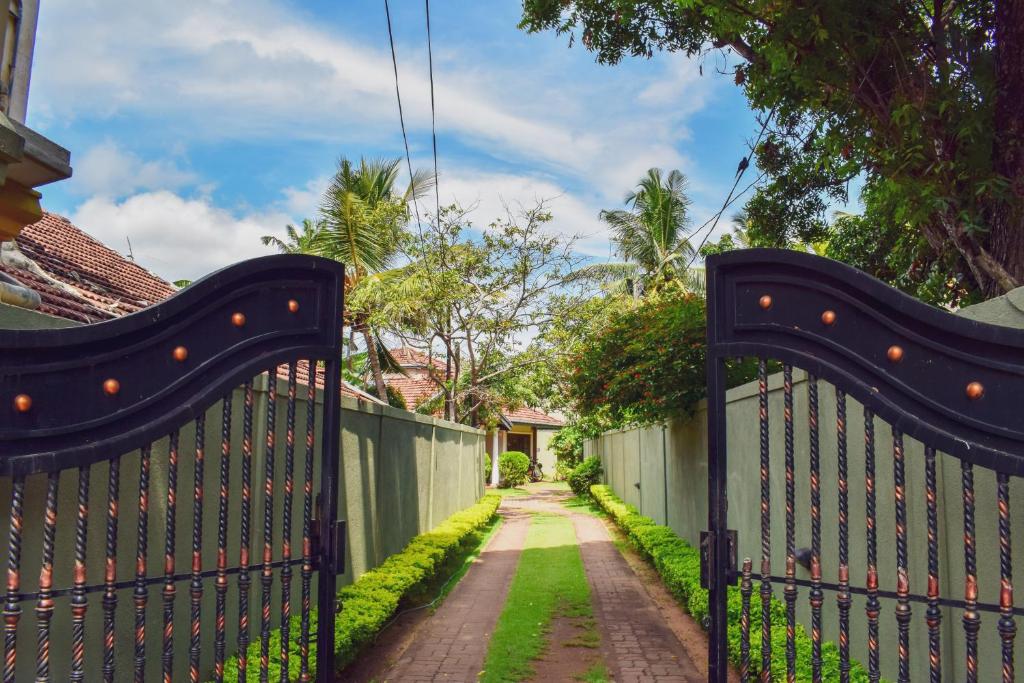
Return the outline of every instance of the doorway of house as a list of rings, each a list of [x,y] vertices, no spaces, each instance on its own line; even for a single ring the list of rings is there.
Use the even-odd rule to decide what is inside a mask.
[[[531,440],[531,434],[512,433],[508,433],[507,438],[507,450],[512,451],[518,451],[524,453],[533,460]]]

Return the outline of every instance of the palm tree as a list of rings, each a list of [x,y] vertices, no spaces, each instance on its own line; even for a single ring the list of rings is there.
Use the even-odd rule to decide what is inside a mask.
[[[680,275],[686,278],[691,286],[697,287],[697,275],[685,267],[694,254],[694,249],[688,238],[690,200],[686,192],[687,180],[679,170],[672,170],[664,177],[660,168],[651,168],[638,184],[636,189],[625,197],[626,209],[602,210],[598,216],[612,229],[612,240],[625,263],[600,264],[592,268],[595,273],[626,282],[640,280],[659,284]]]
[[[286,225],[286,239],[282,240],[275,236],[267,235],[261,237],[261,241],[264,245],[273,246],[281,253],[288,254],[311,254],[315,253],[314,245],[317,234],[322,228],[324,222],[304,219],[302,223],[302,231],[300,232],[291,224]]]
[[[346,264],[346,289],[351,291],[368,275],[385,271],[389,268],[398,252],[410,214],[408,204],[432,189],[436,179],[433,175],[422,171],[414,173],[409,186],[401,193],[395,191],[401,169],[400,159],[360,159],[358,166],[342,156],[335,175],[323,198],[320,209],[322,227],[313,238],[313,248],[316,253]],[[363,314],[352,319],[353,328],[359,330],[364,338],[378,396],[386,402],[387,396],[380,361],[381,342],[372,332]]]

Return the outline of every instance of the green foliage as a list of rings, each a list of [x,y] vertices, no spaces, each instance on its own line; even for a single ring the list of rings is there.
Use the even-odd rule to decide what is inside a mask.
[[[485,484],[491,484],[492,464],[492,460],[490,456],[486,451],[482,455],[482,465],[483,477]]]
[[[341,607],[335,619],[336,664],[340,668],[350,663],[364,646],[371,642],[392,616],[403,598],[413,593],[433,577],[473,534],[491,521],[501,500],[497,495],[487,494],[474,505],[451,516],[432,530],[416,537],[400,552],[387,558],[380,566],[365,573],[355,582],[338,590],[338,597]],[[292,639],[288,664],[288,680],[298,680],[300,669],[299,646],[300,616],[293,616],[289,635]],[[260,644],[258,640],[247,649],[248,666],[246,682],[259,681],[259,667],[251,665],[260,659]],[[236,680],[238,673],[238,658],[235,654],[225,663],[225,680]],[[279,680],[281,673],[279,658],[272,657],[269,664],[270,680]],[[280,629],[271,631],[271,652],[280,652]],[[317,611],[312,610],[310,632],[317,632]],[[311,668],[315,671],[315,661],[311,661]]]
[[[596,456],[590,456],[584,460],[575,468],[572,471],[568,478],[568,482],[571,489],[577,496],[588,496],[592,486],[598,483],[603,473],[603,470],[600,459]]]
[[[708,592],[700,586],[700,551],[677,536],[673,530],[639,514],[635,507],[623,503],[607,485],[594,485],[591,490],[593,497],[621,528],[635,548],[653,564],[668,589],[696,620],[706,628],[708,621]],[[784,604],[773,596],[771,600],[772,681],[786,680],[786,617]],[[739,587],[729,586],[727,600],[729,655],[734,665],[739,665],[741,634],[740,630],[741,598]],[[796,681],[812,680],[811,653],[811,639],[802,625],[797,624],[795,631],[796,659]],[[822,645],[822,680],[839,680],[839,657],[837,644],[825,641]],[[761,658],[760,637],[750,637],[751,676],[756,679]],[[857,683],[868,682],[867,673],[859,663],[852,662],[850,680]],[[760,600],[753,599],[750,605],[750,624],[758,624],[761,620]]]
[[[506,451],[500,455],[499,462],[499,467],[500,481],[504,487],[514,488],[525,484],[528,478],[528,473],[530,465],[530,458],[524,453],[517,451]]]
[[[548,443],[548,447],[555,455],[559,463],[564,463],[572,468],[582,460],[584,439],[588,437],[583,432],[578,423],[573,422],[568,424],[554,434]]]
[[[704,299],[674,287],[667,287],[622,311],[602,328],[590,332],[585,345],[578,349],[568,390],[583,415],[604,413],[611,422],[619,424],[650,424],[688,413],[705,394],[705,370],[706,328]],[[748,360],[728,364],[728,380],[731,386],[746,381],[754,377],[754,361]]]
[[[655,50],[681,51],[691,56],[709,57],[743,89],[752,109],[765,113],[766,128],[752,155],[767,179],[747,205],[753,242],[759,246],[782,245],[794,240],[814,244],[827,237],[827,205],[846,200],[849,181],[860,177],[868,188],[885,185],[906,229],[924,241],[922,273],[942,267],[973,289],[996,294],[1024,281],[1020,226],[1024,211],[1024,101],[1019,96],[1024,87],[1024,36],[1017,16],[989,0],[972,0],[942,4],[887,2],[860,3],[693,0],[525,0],[521,27],[532,32],[551,30],[580,40],[603,63],[615,64],[626,55],[651,56]]]

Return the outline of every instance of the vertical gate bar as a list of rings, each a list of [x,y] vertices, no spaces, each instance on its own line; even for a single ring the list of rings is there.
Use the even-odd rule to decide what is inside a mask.
[[[792,366],[787,364],[783,367],[784,405],[784,418],[786,509],[786,585],[784,591],[786,607],[786,678],[788,683],[796,683],[796,654],[795,641],[797,589],[795,581],[795,477]]]
[[[174,602],[176,594],[175,579],[176,513],[177,481],[179,456],[179,434],[176,430],[169,436],[165,537],[164,571],[165,577],[163,590],[164,620],[162,663],[163,679],[165,683],[171,683],[173,679],[173,630]]]
[[[962,621],[965,633],[966,673],[968,683],[976,683],[978,666],[977,653],[977,638],[980,627],[980,616],[977,610],[977,599],[978,595],[975,538],[975,500],[972,463],[961,461],[963,507],[965,575],[965,605]]]
[[[115,668],[114,660],[115,618],[117,595],[115,587],[119,510],[120,455],[109,460],[108,481],[108,499],[106,529],[105,567],[104,576],[104,594],[102,600],[104,616],[104,649],[102,675],[104,683],[113,683]]]
[[[227,573],[227,531],[228,523],[231,444],[232,392],[228,391],[222,402],[220,471],[216,568],[217,572],[215,587],[216,597],[215,612],[214,679],[217,683],[223,682],[226,644],[226,597],[228,586]]]
[[[202,568],[202,538],[205,456],[205,413],[201,411],[195,422],[195,442],[192,545],[190,593],[190,631],[191,635],[189,655],[189,675],[191,683],[198,683],[201,648],[200,634],[201,630],[201,606],[203,587],[201,574]]]
[[[17,629],[22,610],[18,601],[18,594],[20,590],[23,514],[25,479],[23,475],[17,475],[12,482],[11,506],[9,534],[8,566],[4,612],[4,658],[3,683],[15,683]]]
[[[1000,616],[998,627],[1002,643],[1002,676],[1004,683],[1008,683],[1014,681],[1014,658],[1013,647],[1016,630],[1013,614],[1012,564],[1011,545],[1009,487],[1009,476],[1003,473],[997,473],[999,521],[1000,561],[1001,584],[1000,597]]]
[[[850,675],[849,634],[849,614],[852,602],[849,587],[849,547],[847,434],[846,427],[846,392],[836,387],[836,397],[837,471],[838,497],[838,529],[839,553],[838,580],[839,589],[836,596],[839,618],[839,665],[840,683],[848,683]]]
[[[78,505],[75,536],[73,582],[71,602],[72,624],[72,663],[69,680],[79,682],[85,679],[84,661],[85,645],[85,617],[88,605],[85,588],[87,577],[86,560],[88,521],[88,502],[90,483],[90,469],[88,465],[78,468]]]
[[[872,410],[865,406],[864,411],[865,439],[865,501],[866,523],[866,585],[867,597],[865,607],[868,637],[868,670],[870,683],[877,683],[880,679],[879,626],[880,603],[878,597],[877,548],[874,427]]]
[[[313,456],[315,444],[315,418],[317,363],[310,358],[307,373],[308,382],[306,404],[306,443],[303,494],[303,560],[301,572],[301,586],[302,600],[300,634],[300,683],[310,682],[309,653],[311,596],[311,582],[313,566],[311,529],[313,481]]]
[[[280,676],[282,683],[288,683],[289,677],[290,626],[291,610],[290,596],[292,571],[290,563],[291,557],[291,541],[292,525],[291,521],[293,488],[295,419],[296,399],[296,363],[293,361],[288,364],[288,388],[286,424],[286,434],[283,503],[282,553],[281,586],[282,591],[281,606],[281,667]]]
[[[275,431],[277,388],[277,366],[273,366],[268,370],[267,411],[265,453],[264,521],[263,538],[263,562],[261,574],[261,598],[262,602],[260,646],[260,683],[267,683],[269,676],[270,629],[271,595],[273,576],[272,560],[273,544],[274,476],[276,435]]]
[[[925,470],[927,514],[928,570],[926,622],[929,633],[929,673],[931,683],[941,683],[941,658],[940,639],[941,611],[939,607],[940,590],[939,581],[939,562],[936,469],[935,449],[929,446],[925,450]]]
[[[909,664],[909,625],[911,617],[909,594],[909,581],[905,487],[905,470],[903,433],[894,427],[892,431],[893,443],[894,488],[896,545],[897,605],[895,610],[898,632],[898,681],[902,683],[910,681]]]
[[[708,442],[708,526],[710,534],[709,543],[709,615],[708,678],[711,683],[726,683],[729,674],[728,659],[727,590],[726,579],[728,571],[727,500],[727,443],[725,419],[725,363],[718,350],[724,304],[718,295],[723,275],[712,267],[706,279],[707,313],[707,351],[706,355]]]
[[[250,552],[251,532],[250,528],[251,506],[252,429],[253,407],[254,399],[252,378],[244,384],[243,430],[242,457],[241,467],[242,471],[241,510],[240,515],[240,552],[238,585],[239,589],[239,624],[237,640],[238,644],[238,677],[240,681],[247,681],[247,674],[249,635],[249,622]]]
[[[820,461],[819,442],[818,381],[816,376],[808,375],[808,415],[810,468],[811,536],[811,587],[809,593],[809,602],[811,607],[812,671],[812,680],[816,683],[821,683],[821,610],[823,603],[823,595],[821,587],[821,523],[820,500]]]
[[[750,657],[750,606],[752,590],[751,572],[752,568],[752,562],[750,558],[745,558],[743,562],[740,591],[741,595],[741,616],[740,620],[741,640],[740,678],[743,683],[749,681]]]
[[[52,472],[48,474],[42,545],[42,558],[39,582],[39,595],[36,609],[37,625],[37,634],[36,681],[41,683],[50,681],[49,663],[50,655],[50,624],[54,608],[54,600],[52,596],[54,550],[57,516],[58,490],[60,472]]]
[[[320,552],[318,558],[318,618],[317,641],[317,683],[330,683],[334,676],[334,618],[336,610],[336,579],[331,564],[335,551],[335,534],[331,531],[338,514],[337,490],[340,460],[342,456],[340,442],[340,344],[334,355],[326,361],[325,366],[321,479],[322,519]],[[341,304],[341,292],[337,293],[339,309]]]
[[[145,683],[145,642],[146,606],[148,594],[146,579],[148,544],[148,517],[149,483],[151,456],[151,446],[147,445],[141,448],[139,481],[137,543],[135,585],[133,593],[135,618],[134,677],[135,683]]]
[[[766,682],[771,680],[771,600],[772,595],[770,578],[771,572],[771,544],[770,533],[771,529],[770,510],[770,463],[767,380],[767,360],[761,357],[758,368],[759,404],[760,468],[760,492],[761,558],[761,621],[762,629],[761,660],[761,680]]]

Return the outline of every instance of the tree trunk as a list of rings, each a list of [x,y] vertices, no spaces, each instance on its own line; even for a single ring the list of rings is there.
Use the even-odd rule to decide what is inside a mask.
[[[388,403],[386,388],[383,377],[379,358],[375,344],[371,332],[367,326],[363,325],[361,329],[367,348],[367,354],[377,391],[378,396],[384,403]]]
[[[995,4],[995,36],[996,92],[994,123],[993,167],[996,172],[1008,179],[1010,185],[1007,199],[995,206],[989,218],[990,230],[987,253],[1005,269],[1010,280],[1000,283],[1003,289],[1024,283],[1024,0],[997,0]]]

